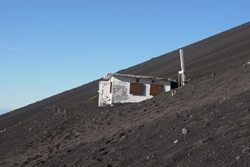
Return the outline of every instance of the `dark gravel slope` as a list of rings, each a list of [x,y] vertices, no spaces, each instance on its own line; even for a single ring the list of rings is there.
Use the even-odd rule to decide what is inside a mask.
[[[87,100],[96,95],[98,87],[98,80],[51,97],[4,115],[0,116],[0,166],[94,166],[106,167],[123,166],[180,166],[218,166],[222,167],[235,166],[250,166],[250,83],[250,22],[184,47],[187,78],[191,78],[190,82],[183,87],[177,90],[177,94],[173,96],[169,93],[164,93],[141,103],[99,108],[97,106],[97,99],[91,101]],[[124,70],[119,71],[125,73],[177,78],[177,71],[180,70],[179,55],[178,50],[176,50]],[[47,106],[55,106],[55,111]]]

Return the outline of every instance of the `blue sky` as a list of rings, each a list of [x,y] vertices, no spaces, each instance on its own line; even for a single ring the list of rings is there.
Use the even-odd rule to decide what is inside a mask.
[[[250,5],[250,1],[244,0],[235,1],[229,0],[194,0],[190,1],[186,0],[59,0],[0,0],[0,114],[15,109],[25,106],[32,103],[103,77],[107,73],[117,71],[137,64],[169,52],[239,25],[249,21],[250,15],[249,9]]]

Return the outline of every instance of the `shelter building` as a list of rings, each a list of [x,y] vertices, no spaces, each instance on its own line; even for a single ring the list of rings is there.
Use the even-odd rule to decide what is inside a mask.
[[[150,76],[133,75],[127,74],[121,74],[117,73],[113,74],[109,73],[104,77],[102,78],[108,81],[100,81],[99,84],[99,97],[98,106],[115,105],[113,104],[120,103],[134,103],[143,101],[147,99],[149,99],[163,92],[167,92],[174,88],[177,88],[178,86],[177,82],[175,80],[168,78],[161,78]]]

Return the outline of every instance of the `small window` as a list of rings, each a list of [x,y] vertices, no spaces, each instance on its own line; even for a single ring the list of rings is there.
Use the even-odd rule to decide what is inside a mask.
[[[154,96],[158,95],[163,92],[163,85],[157,84],[150,84],[150,95]]]
[[[143,93],[143,84],[141,83],[130,83],[130,94],[137,95],[142,95]]]

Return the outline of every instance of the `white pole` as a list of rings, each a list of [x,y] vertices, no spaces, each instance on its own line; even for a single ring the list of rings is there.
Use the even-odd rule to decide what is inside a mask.
[[[178,71],[178,89],[180,86],[180,75]]]
[[[179,50],[180,54],[180,59],[181,65],[181,69],[182,75],[181,73],[182,77],[182,85],[181,83],[182,87],[185,83],[186,79],[185,72],[184,57],[183,49],[181,49]]]

